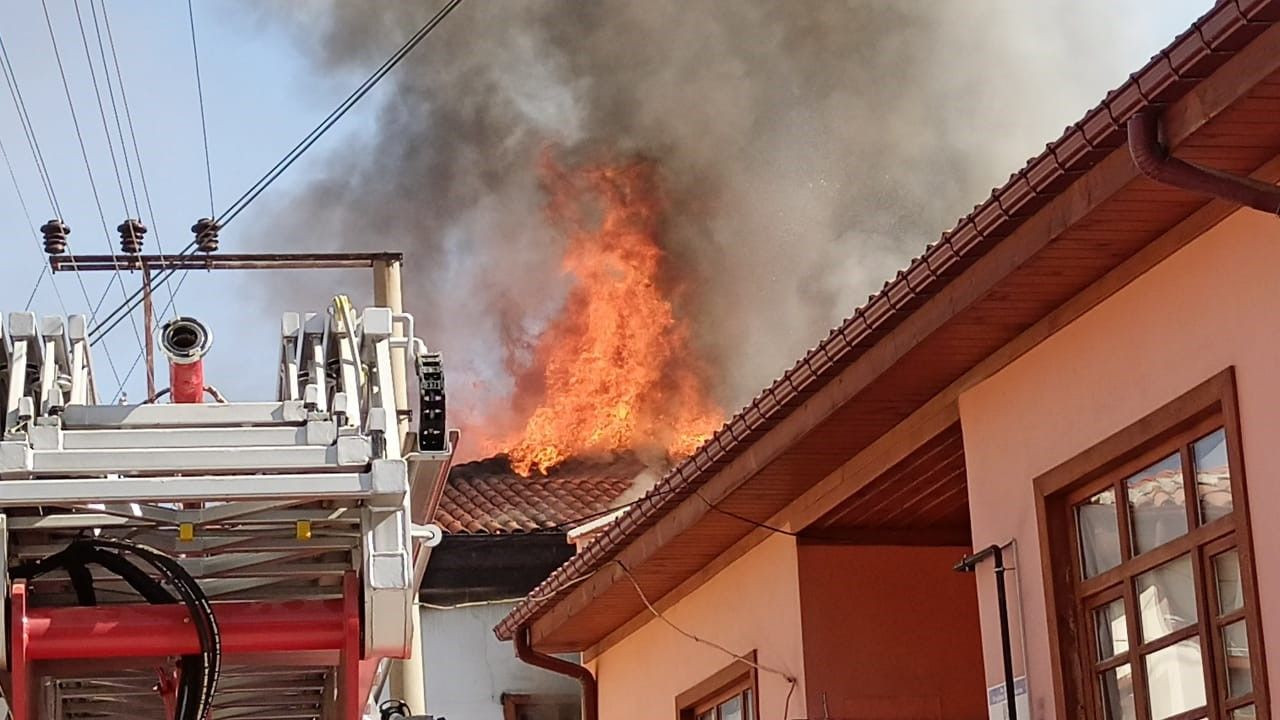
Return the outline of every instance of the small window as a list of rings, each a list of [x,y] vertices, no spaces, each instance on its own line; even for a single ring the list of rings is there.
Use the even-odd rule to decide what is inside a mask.
[[[748,684],[732,689],[728,695],[714,699],[695,709],[695,717],[699,720],[754,720],[754,703],[753,690]]]
[[[757,720],[757,698],[756,675],[752,664],[739,660],[676,698],[678,720]],[[755,657],[753,652],[749,657]]]

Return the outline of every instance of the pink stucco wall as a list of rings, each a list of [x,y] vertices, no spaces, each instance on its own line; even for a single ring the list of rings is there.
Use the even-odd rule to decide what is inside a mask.
[[[743,654],[756,649],[758,662],[800,678],[790,702],[789,718],[805,718],[805,708],[796,543],[788,536],[774,536],[761,543],[664,613],[671,622],[686,631]],[[689,639],[655,619],[599,655],[591,665],[599,681],[600,717],[609,720],[674,720],[676,697],[731,664],[734,660],[716,649]],[[778,676],[764,671],[759,676],[761,718],[781,718],[790,683]]]
[[[1254,519],[1280,516],[1280,444],[1273,435],[1280,424],[1280,219],[1241,210],[985,382],[961,396],[960,409],[965,442],[974,546],[979,547],[1016,538],[1034,717],[1051,718],[1054,703],[1032,479],[1137,420],[1229,366],[1235,366],[1251,514]],[[1280,523],[1255,521],[1253,526],[1264,636],[1280,638],[1280,563],[1273,562],[1280,547]],[[994,594],[989,573],[982,574],[979,587],[988,686],[997,683],[1000,667]],[[1280,687],[1280,661],[1273,657],[1269,666],[1271,688]]]

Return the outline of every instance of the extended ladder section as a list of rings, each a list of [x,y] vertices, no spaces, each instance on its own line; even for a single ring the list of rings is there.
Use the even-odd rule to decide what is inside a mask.
[[[378,306],[356,313],[341,297],[328,312],[283,316],[276,399],[268,402],[230,402],[179,365],[185,340],[206,330],[197,322],[161,334],[161,345],[172,360],[172,397],[133,405],[102,404],[95,380],[85,319],[13,313],[0,326],[0,394],[4,411],[0,453],[0,553],[10,621],[1,624],[9,680],[4,689],[16,720],[90,718],[171,718],[182,678],[176,658],[209,650],[182,603],[149,605],[138,593],[139,579],[97,562],[54,570],[42,566],[71,546],[120,541],[121,557],[150,549],[175,561],[197,584],[217,620],[221,670],[212,706],[215,720],[285,719],[356,720],[364,708],[379,660],[408,655],[420,561],[439,535],[426,519],[427,505],[442,483],[454,448],[444,425],[444,399],[439,357],[413,336],[413,318]],[[179,397],[179,384],[190,383],[209,403]],[[141,563],[146,577],[168,588],[164,572]],[[252,373],[255,363],[246,357],[240,366]]]

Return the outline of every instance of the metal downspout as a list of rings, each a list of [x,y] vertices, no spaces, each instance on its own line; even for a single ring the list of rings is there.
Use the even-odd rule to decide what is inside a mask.
[[[1007,719],[1018,720],[1016,699],[1007,594],[1005,579],[1006,570],[1003,560],[1003,551],[1000,545],[993,544],[985,549],[964,557],[953,569],[959,572],[974,572],[978,563],[990,556],[993,560],[1000,630]]]
[[[596,679],[589,669],[581,665],[535,651],[531,646],[529,626],[525,625],[514,634],[513,641],[517,658],[527,664],[573,678],[580,683],[582,691],[582,720],[598,720],[598,691]]]
[[[1133,115],[1127,122],[1128,145],[1132,159],[1141,173],[1156,182],[1228,201],[1275,215],[1280,214],[1280,188],[1254,179],[1200,166],[1172,156],[1159,140],[1159,113],[1150,109]]]

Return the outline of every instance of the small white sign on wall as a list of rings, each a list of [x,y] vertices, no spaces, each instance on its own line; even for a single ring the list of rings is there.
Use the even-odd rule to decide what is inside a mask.
[[[988,711],[988,720],[1008,720],[1009,716],[1006,695],[1006,686],[1002,683],[987,689]],[[1027,681],[1025,676],[1015,678],[1014,683],[1015,705],[1017,713],[1017,720],[1031,720]]]

